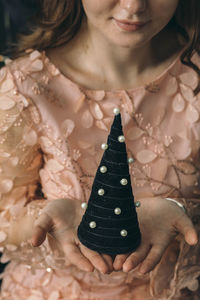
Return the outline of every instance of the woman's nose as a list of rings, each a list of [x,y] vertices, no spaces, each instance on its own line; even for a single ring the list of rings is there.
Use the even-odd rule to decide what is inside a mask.
[[[140,13],[144,11],[146,7],[146,1],[148,0],[120,0],[120,4],[122,8],[128,11],[132,14],[136,14]]]

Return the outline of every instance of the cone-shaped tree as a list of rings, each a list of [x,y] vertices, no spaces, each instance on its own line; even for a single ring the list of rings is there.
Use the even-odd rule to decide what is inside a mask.
[[[141,237],[131,184],[125,141],[123,134],[121,122],[121,115],[117,112],[115,116],[107,142],[108,143],[102,145],[105,150],[94,180],[91,193],[86,211],[78,228],[78,236],[80,241],[87,247],[100,253],[113,255],[131,252],[135,250],[140,245]]]

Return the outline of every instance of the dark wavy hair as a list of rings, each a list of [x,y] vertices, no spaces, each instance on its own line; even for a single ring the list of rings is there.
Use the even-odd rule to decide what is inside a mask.
[[[18,54],[22,53],[29,48],[41,50],[46,50],[46,49],[60,46],[70,41],[76,34],[79,30],[81,25],[84,12],[81,0],[38,0],[39,6],[36,25],[31,35],[21,37],[17,52]],[[194,69],[198,75],[199,82],[194,91],[195,96],[200,90],[200,70],[198,66],[192,62],[192,57],[195,51],[200,55],[200,0],[179,0],[179,2],[175,13],[172,19],[168,25],[173,26],[182,39],[182,42],[185,49],[180,58],[182,63]]]

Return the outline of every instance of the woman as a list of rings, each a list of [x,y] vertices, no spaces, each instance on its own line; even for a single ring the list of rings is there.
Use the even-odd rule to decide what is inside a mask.
[[[198,279],[200,275],[198,234],[199,230],[199,167],[199,87],[199,1],[145,0],[85,0],[77,1],[44,1],[39,25],[33,34],[22,41],[19,51],[29,53],[9,64],[1,73],[2,148],[1,214],[2,218],[1,243],[6,256],[12,260],[5,272],[2,290],[2,299],[106,299],[110,298],[123,299],[196,299],[199,292]],[[85,247],[78,241],[76,230],[82,216],[81,203],[88,200],[93,179],[102,154],[101,145],[106,139],[115,107],[121,110],[129,155],[136,161],[130,166],[134,195],[141,205],[137,210],[142,236],[142,243],[136,252],[113,257],[95,252]],[[177,204],[186,206],[187,215]],[[30,245],[30,237],[35,248]],[[29,47],[40,51],[33,51]]]

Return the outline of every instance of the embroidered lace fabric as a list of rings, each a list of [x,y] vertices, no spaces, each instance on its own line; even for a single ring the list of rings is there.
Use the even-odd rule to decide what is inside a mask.
[[[119,107],[121,111],[128,156],[134,158],[134,163],[129,165],[135,199],[157,195],[174,198],[184,203],[199,233],[200,230],[200,190],[199,175],[200,159],[199,155],[200,145],[200,95],[194,96],[191,90],[196,87],[198,80],[196,72],[181,64],[179,58],[153,82],[144,86],[130,90],[105,91],[101,90],[97,91],[85,89],[64,76],[49,60],[44,53],[33,51],[24,57],[11,62],[4,68],[0,70],[0,212],[0,242],[4,241],[8,234],[10,225],[20,221],[22,216],[27,216],[27,227],[31,218],[36,218],[49,200],[65,197],[75,199],[81,203],[88,200],[94,176],[103,153],[100,145],[106,141],[113,118],[113,107]],[[102,275],[96,271],[91,274],[83,272],[72,266],[57,248],[50,236],[40,248],[32,248],[29,242],[24,242],[18,247],[8,244],[0,249],[3,253],[2,262],[11,261],[4,272],[0,299],[13,300],[57,300],[61,299],[74,300],[105,300],[109,299],[124,300],[151,299],[160,300],[197,299],[200,292],[199,284],[200,270],[199,258],[200,254],[200,244],[190,248],[180,236],[169,246],[158,266],[148,275],[142,276],[135,270],[129,273],[115,272],[109,275]],[[194,53],[193,60],[200,65],[199,56]]]

